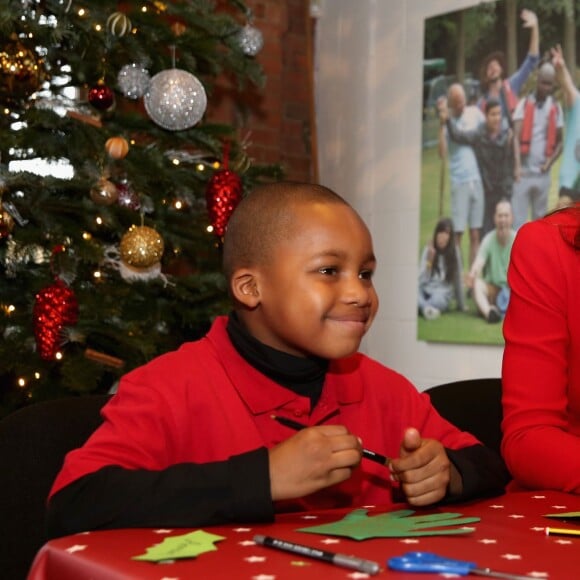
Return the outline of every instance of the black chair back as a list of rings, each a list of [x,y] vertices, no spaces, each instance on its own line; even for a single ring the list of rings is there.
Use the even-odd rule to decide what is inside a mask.
[[[432,387],[424,391],[430,396],[432,404],[443,417],[462,430],[470,432],[486,445],[499,453],[502,435],[501,428],[502,414],[501,395],[502,390],[501,378],[478,378],[447,383]]]
[[[47,540],[45,533],[45,509],[47,497],[54,480],[62,465],[65,455],[71,450],[81,446],[102,421],[99,413],[111,395],[87,395],[40,402],[18,410],[2,419],[0,425],[0,577],[12,580],[24,580],[36,553]]]

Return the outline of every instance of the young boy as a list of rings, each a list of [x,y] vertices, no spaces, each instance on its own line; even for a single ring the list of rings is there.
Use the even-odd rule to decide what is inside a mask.
[[[356,351],[375,316],[379,302],[371,279],[376,266],[370,233],[357,213],[343,199],[323,186],[295,183],[279,183],[259,187],[241,202],[230,219],[224,243],[224,266],[235,308],[231,316],[218,318],[206,336],[125,375],[113,400],[103,409],[104,423],[82,448],[69,453],[50,493],[48,517],[49,531],[52,537],[92,529],[159,526],[190,527],[228,522],[272,521],[276,512],[374,504],[393,505],[392,490],[399,486],[410,505],[425,506],[441,501],[501,493],[508,477],[500,457],[442,419],[433,409],[426,394],[420,394],[406,379]],[[393,458],[388,467],[362,458],[363,447]],[[275,418],[291,419],[307,427],[296,432]]]

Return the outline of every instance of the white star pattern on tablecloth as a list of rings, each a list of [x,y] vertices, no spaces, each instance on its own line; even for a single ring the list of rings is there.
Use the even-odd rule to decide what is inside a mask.
[[[261,574],[260,575],[252,577],[252,580],[274,580],[276,579],[276,575]]]
[[[533,498],[531,499],[545,499],[546,496],[544,495],[535,495],[531,497]]]
[[[250,556],[243,559],[247,561],[248,562],[253,563],[262,562],[266,561],[266,558],[261,556]]]
[[[356,579],[360,579],[369,578],[369,574],[361,572],[354,572],[347,575],[348,578]]]
[[[327,538],[322,540],[321,539],[321,543],[328,544],[333,544],[340,543],[340,541],[339,539],[331,538]]]
[[[366,506],[361,506],[365,509],[372,509],[376,507],[375,505],[364,505]]]
[[[504,509],[504,505],[497,504],[493,504],[493,505],[488,506],[493,509]]]
[[[518,554],[508,554],[510,553],[501,555],[502,558],[509,560],[518,560],[522,559],[522,556]]]
[[[410,544],[418,544],[420,540],[416,539],[407,538],[401,540],[401,543]]]
[[[558,539],[554,542],[563,545],[572,544],[572,541],[570,540],[562,539]]]
[[[480,543],[487,544],[493,544],[497,543],[497,540],[495,539],[487,539],[485,538],[477,541]]]
[[[250,532],[251,530],[251,528],[234,528],[234,530],[232,531],[240,533],[241,532]]]
[[[528,572],[528,576],[535,578],[548,578],[549,576],[549,574],[545,572],[533,571],[529,573]]]
[[[246,540],[238,542],[239,545],[246,546],[253,546],[257,544],[254,541],[250,540]]]
[[[177,577],[164,577],[162,578],[160,579],[162,580],[181,580]]]
[[[545,531],[545,527],[536,527],[538,526],[530,528],[531,531]]]
[[[66,551],[72,554],[78,551],[82,551],[86,549],[87,547],[87,545],[80,545],[76,544],[78,545],[74,545],[66,549]]]
[[[524,515],[516,514],[512,514],[507,517],[509,517],[513,519],[520,519],[525,517]]]
[[[567,508],[567,506],[559,505],[553,505],[555,506],[550,506],[554,509],[562,510]]]
[[[169,529],[157,529],[152,531],[154,532],[152,533],[159,534],[168,534],[173,532],[173,530]]]
[[[318,517],[319,516],[311,515],[303,515],[302,518],[303,519],[307,520],[312,519],[317,519]]]

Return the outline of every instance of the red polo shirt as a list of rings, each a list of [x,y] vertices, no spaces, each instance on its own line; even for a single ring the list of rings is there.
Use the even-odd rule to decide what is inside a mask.
[[[199,341],[185,344],[178,350],[160,357],[124,376],[117,393],[102,411],[105,421],[82,448],[69,453],[51,491],[51,496],[78,478],[110,465],[131,469],[161,470],[179,463],[205,463],[219,461],[263,447],[270,448],[293,434],[292,430],[272,419],[271,414],[291,418],[306,425],[341,424],[361,438],[364,447],[388,456],[397,457],[403,432],[407,427],[416,427],[424,438],[436,438],[447,448],[456,449],[479,443],[474,437],[458,430],[439,416],[430,404],[429,398],[398,373],[361,354],[331,362],[320,399],[311,414],[310,399],[280,386],[252,367],[235,350],[226,332],[227,317],[219,317],[207,336]],[[352,479],[292,504],[292,509],[312,509],[343,505],[388,504],[392,503],[389,470],[364,459]]]

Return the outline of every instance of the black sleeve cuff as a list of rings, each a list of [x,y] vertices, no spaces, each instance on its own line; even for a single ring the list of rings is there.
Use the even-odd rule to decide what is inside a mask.
[[[491,497],[505,493],[505,487],[511,478],[503,459],[493,450],[482,445],[475,445],[455,450],[446,448],[447,455],[458,471],[462,479],[462,494],[453,496],[447,495],[444,500],[445,503],[458,502],[480,497]]]

